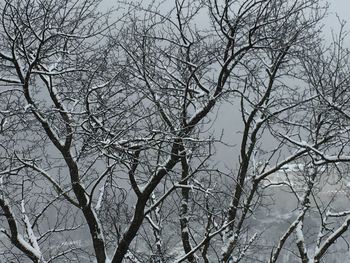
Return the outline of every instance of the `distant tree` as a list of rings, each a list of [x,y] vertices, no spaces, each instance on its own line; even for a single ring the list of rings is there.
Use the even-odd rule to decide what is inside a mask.
[[[320,262],[327,254],[336,242],[340,243],[350,224],[349,210],[337,204],[337,191],[347,192],[346,184],[349,142],[349,52],[344,46],[344,31],[329,48],[321,37],[321,22],[327,10],[319,0],[238,0],[230,1],[204,0],[152,2],[148,5],[134,2],[118,3],[115,9],[105,12],[100,0],[5,0],[1,3],[0,74],[0,259],[9,262],[192,262],[275,262],[291,255],[302,262]],[[220,116],[214,116],[219,108],[238,111],[242,119],[232,121],[240,133],[231,135],[239,138],[238,156],[232,156],[230,167],[221,167],[217,155],[225,141],[213,129],[220,126]],[[264,222],[274,222],[278,214],[286,220],[272,238]],[[328,200],[321,196],[331,184],[329,175],[337,176],[336,190]],[[288,210],[283,214],[277,209],[284,206]],[[279,203],[283,198],[289,200],[288,205]]]

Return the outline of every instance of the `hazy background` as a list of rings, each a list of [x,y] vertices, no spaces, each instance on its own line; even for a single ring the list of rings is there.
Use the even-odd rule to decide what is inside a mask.
[[[239,148],[241,140],[241,136],[240,132],[243,126],[239,109],[239,106],[234,102],[231,104],[226,102],[215,108],[211,115],[211,121],[208,125],[214,125],[210,127],[205,126],[206,130],[213,134],[217,138],[222,135],[223,144],[216,145],[216,161],[220,168],[224,168],[235,169],[235,164],[238,160]],[[332,34],[336,36],[340,29],[340,20],[346,21],[350,20],[350,0],[333,0],[325,1],[322,3],[329,2],[329,9],[327,17],[323,20],[324,26],[324,38],[330,43],[332,39]],[[107,9],[119,4],[112,0],[103,0],[102,4],[102,8]],[[162,7],[171,9],[174,5],[174,0],[163,0]],[[134,0],[125,2],[141,3],[144,7],[153,2],[152,0]],[[206,23],[206,16],[203,12],[198,20],[198,24],[203,27]],[[271,138],[265,138],[264,143],[265,143],[264,147],[272,147],[271,142],[272,142]],[[345,24],[345,30],[350,31],[350,24]],[[346,46],[350,47],[350,38],[348,38],[346,42]],[[120,14],[124,10],[120,10],[116,15]],[[295,1],[293,0],[284,0],[287,1]],[[162,1],[154,1],[157,3]]]

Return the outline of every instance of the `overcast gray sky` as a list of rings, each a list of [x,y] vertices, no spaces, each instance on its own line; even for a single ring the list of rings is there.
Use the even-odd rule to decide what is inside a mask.
[[[329,1],[330,5],[331,3],[331,11],[336,12],[343,18],[345,19],[349,17],[350,1],[348,0],[332,0],[334,1]]]
[[[327,18],[325,20],[325,34],[326,36],[331,34],[331,29],[333,29],[336,33],[338,29],[339,31],[339,25],[338,20],[336,16],[337,13],[341,19],[344,20],[348,21],[348,25],[347,23],[346,28],[349,32],[350,30],[350,0],[322,0],[330,4],[329,14]],[[110,7],[117,4],[114,0],[103,0],[103,2],[102,6],[106,7]],[[350,37],[347,42],[349,47],[350,47]],[[170,0],[169,2],[173,2],[174,1]],[[143,3],[147,2],[149,1],[143,1],[145,2]]]
[[[330,34],[332,28],[336,33],[338,29],[339,31],[339,24],[338,19],[336,15],[338,15],[340,19],[347,21],[346,27],[346,30],[350,31],[350,15],[349,17],[350,11],[350,1],[348,0],[329,0],[330,6],[329,14],[325,21],[325,32],[326,34]],[[348,47],[350,47],[350,40],[348,37],[347,43],[346,41]]]
[[[216,108],[217,112],[218,111],[215,129],[218,134],[221,134],[222,129],[224,129],[224,136],[223,140],[231,145],[240,144],[240,137],[237,133],[237,130],[240,130],[240,112],[233,105],[229,105]],[[330,5],[329,9],[329,13],[324,22],[324,32],[325,38],[331,41],[331,32],[337,33],[339,30],[339,22],[336,14],[338,14],[341,19],[349,21],[345,28],[350,32],[350,0],[327,0]],[[236,160],[236,154],[240,148],[236,147],[228,147],[220,146],[220,151],[217,152],[217,158],[221,160],[226,164],[231,163],[233,159]],[[103,7],[110,7],[117,3],[113,0],[103,0]],[[350,49],[350,37],[346,44]],[[145,0],[142,2],[146,5],[150,0]],[[170,3],[174,3],[174,0],[166,0]],[[201,19],[205,19],[205,17],[201,17]],[[238,121],[231,121],[236,120]]]

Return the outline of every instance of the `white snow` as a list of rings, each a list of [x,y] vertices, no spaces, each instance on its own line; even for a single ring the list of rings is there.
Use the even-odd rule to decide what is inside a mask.
[[[336,230],[325,240],[321,246],[316,248],[315,251],[315,256],[317,256],[320,252],[321,254],[322,249],[327,246],[334,241],[333,239],[339,236],[345,229],[346,231],[350,224],[350,216],[348,216],[342,225]]]
[[[103,184],[99,190],[100,194],[99,192],[99,196],[95,207],[96,212],[97,211],[101,208],[104,192],[104,186]]]
[[[302,222],[300,221],[297,226],[295,232],[296,230],[297,242],[297,243],[300,242],[304,242],[304,237],[302,229]]]
[[[37,239],[33,231],[32,226],[28,217],[26,214],[24,202],[24,200],[22,200],[21,203],[21,207],[24,221],[28,238],[33,248],[36,252],[37,255],[39,255],[38,258],[40,258],[42,257],[39,245],[37,241]]]
[[[26,106],[25,104],[24,111],[25,112],[27,112],[27,110],[31,109],[32,105],[33,104],[27,104]]]
[[[38,251],[31,246],[31,245],[27,243],[29,242],[26,242],[22,236],[23,235],[18,234],[17,237],[17,239],[21,244],[23,246],[29,251],[33,254],[38,258],[42,258],[40,251]]]
[[[304,168],[304,164],[300,163],[293,164],[289,163],[290,164],[286,164],[281,167],[281,170],[288,172],[295,172],[302,171]]]

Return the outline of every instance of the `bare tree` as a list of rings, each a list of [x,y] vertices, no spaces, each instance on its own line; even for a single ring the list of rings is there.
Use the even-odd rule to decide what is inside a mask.
[[[344,34],[339,37],[330,48],[324,48],[320,23],[327,9],[318,0],[288,1],[275,0],[245,1],[196,1],[153,2],[147,6],[137,3],[119,3],[116,9],[102,13],[99,0],[43,0],[5,1],[1,4],[0,99],[0,157],[1,257],[9,262],[192,262],[254,262],[258,260],[274,262],[292,254],[303,262],[320,262],[337,240],[342,240],[350,224],[349,209],[337,206],[337,192],[346,190],[349,134],[347,100],[349,50],[344,48]],[[212,128],[220,125],[214,115],[220,105],[225,109],[232,106],[242,118],[235,121],[239,137],[238,156],[233,156],[229,168],[218,165],[217,154],[224,142]],[[264,222],[270,218],[268,211],[277,217],[280,198],[291,199],[286,223],[271,238]],[[327,201],[322,195],[331,184],[328,174],[338,175],[336,190]]]

